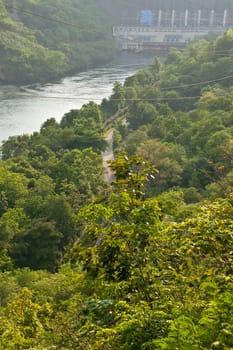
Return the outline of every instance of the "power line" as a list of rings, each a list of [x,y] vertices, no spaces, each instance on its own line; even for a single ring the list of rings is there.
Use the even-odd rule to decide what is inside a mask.
[[[80,28],[80,27],[73,23],[68,22],[63,20],[56,19],[49,17],[47,17],[38,13],[37,13],[27,10],[18,9],[18,7],[13,6],[9,5],[5,5],[6,8],[14,10],[22,13],[32,15],[30,16],[38,17],[44,20],[51,22],[51,21],[57,23],[64,24],[64,25],[79,29],[80,34],[82,32],[97,34],[102,34],[104,33],[95,30],[85,29]],[[213,48],[213,52],[209,52],[214,54],[218,52],[225,52],[232,51],[233,49],[225,50],[214,50]],[[55,6],[49,5],[53,8],[54,8],[58,9]],[[208,51],[208,48],[205,49]],[[94,15],[93,18],[95,18]]]
[[[5,7],[9,9],[15,10],[15,11],[19,12],[33,16],[38,17],[47,21],[51,21],[56,23],[60,23],[65,25],[79,29],[80,32],[86,32],[91,33],[102,34],[102,32],[95,31],[93,30],[81,29],[80,27],[73,23],[68,22],[63,20],[51,18],[38,13],[32,12],[33,11],[18,9],[20,8],[10,5],[6,5],[5,3]],[[57,7],[50,5],[50,7],[58,9],[57,8]],[[91,18],[95,18],[97,17],[91,16],[88,17]],[[229,50],[221,50],[221,52],[227,51]],[[214,52],[217,52],[219,50],[214,50]],[[208,48],[207,49],[208,51]]]
[[[80,32],[94,33],[97,34],[104,34],[101,32],[91,30],[81,29],[80,27],[73,23],[70,23],[66,21],[56,19],[50,18],[52,17],[47,17],[43,15],[33,12],[26,10],[20,10],[16,7],[8,5],[5,5],[5,7],[10,9],[15,10],[22,13],[31,15],[32,16],[38,17],[42,19],[50,22],[51,21],[53,22],[62,24],[79,29]]]
[[[145,98],[137,98],[125,99],[124,97],[123,101],[128,102],[146,102],[167,101],[176,101],[187,100],[198,99],[202,97],[202,95],[197,95],[195,96],[189,96],[169,97],[165,97]],[[95,101],[101,101],[105,98],[96,98],[92,99],[87,97],[64,97],[48,96],[30,95],[30,97],[33,97],[45,100],[50,99],[58,100],[62,100],[75,101],[75,100],[88,101],[90,102],[94,100]],[[114,98],[116,99],[112,98],[108,101],[113,101],[118,102],[122,101],[122,99]],[[227,94],[220,94],[216,97],[222,97],[227,96]],[[29,96],[25,94],[23,94],[20,96]]]
[[[231,49],[219,50],[218,50],[213,47],[202,47],[204,48],[200,48],[201,53],[203,53],[203,51],[206,53],[212,54],[219,53],[229,53],[227,52],[233,53],[233,46]],[[192,51],[192,49],[194,48],[190,47]]]
[[[41,18],[47,21],[52,21],[57,23],[61,23],[72,27],[78,28],[80,32],[84,32],[99,33],[96,31],[85,30],[81,30],[79,29],[81,28],[74,24],[64,21],[53,19],[49,17],[47,17],[37,13],[25,10],[20,10],[16,7],[8,5],[5,5],[6,8],[8,8],[27,14]],[[224,77],[212,80],[204,81],[199,82],[191,84],[187,84],[175,86],[164,88],[160,88],[161,91],[165,91],[172,90],[180,89],[197,86],[213,83],[233,78],[233,75],[229,75]],[[231,51],[231,53],[233,49],[223,50],[214,50],[213,48],[213,52],[209,52],[215,54],[218,52],[220,57],[220,52],[227,52]],[[59,96],[54,98],[59,99]],[[53,98],[51,97],[44,97],[47,98]],[[182,97],[185,98],[190,98],[188,97]],[[195,97],[190,97],[193,98]]]
[[[21,12],[21,10],[17,7],[14,8],[14,5],[6,5],[5,3],[5,7],[11,8],[18,11],[19,12]],[[51,5],[53,4],[47,3],[48,7],[56,10],[58,10],[60,9],[56,6]],[[88,13],[88,18],[90,19],[94,18],[92,19],[96,19],[96,16],[90,16]],[[69,8],[72,12],[72,8],[69,7]],[[85,12],[85,14],[85,19],[87,16]],[[60,16],[61,16],[60,12],[59,15]],[[67,9],[67,6],[66,7]]]
[[[204,47],[202,48],[198,48],[199,53],[210,54],[220,54],[229,53],[233,53],[233,47],[230,49],[222,50],[218,50],[213,47],[209,48],[208,47]],[[195,51],[196,50],[195,46],[194,49],[192,46],[187,48],[187,53],[188,53],[190,49]]]
[[[124,98],[124,101],[146,101],[151,102],[149,101],[174,100],[179,100],[196,99],[201,97],[201,95],[197,95],[199,96],[188,96],[168,97],[146,98],[129,98],[131,99]],[[163,88],[159,89],[162,91],[166,91],[197,86],[213,83],[233,78],[233,75],[229,75],[224,77],[212,80],[204,81],[191,84],[181,85],[183,86],[175,86],[167,88]],[[42,99],[66,100],[74,101],[75,100],[82,100],[91,101],[91,98],[85,97],[79,97],[73,96],[75,97],[62,96],[64,97],[58,96],[43,96],[30,94],[30,97],[34,97]],[[101,101],[105,98],[104,97],[100,98],[96,98],[93,100],[97,101]],[[121,101],[121,99],[115,99],[110,97],[112,102],[113,101]],[[25,94],[23,93],[19,95],[22,96],[29,96],[29,94]],[[218,96],[227,96],[223,94],[222,94]]]
[[[230,79],[233,78],[233,75],[228,75],[230,76],[224,76],[224,77],[212,80],[203,81],[195,83],[189,84],[181,85],[165,88],[161,88],[159,89],[163,91],[167,90],[170,90],[181,89],[190,87],[203,85],[217,82]]]
[[[45,100],[49,99],[56,100],[62,100],[73,101],[77,100],[84,101],[93,101],[93,100],[97,101],[101,101],[105,98],[104,97],[91,99],[92,98],[86,97],[75,97],[77,96],[70,97],[62,96],[64,97],[59,96],[33,95],[23,94],[23,93],[19,96],[25,97],[29,96],[33,98],[43,99]],[[169,100],[177,100],[192,99],[196,99],[202,97],[199,95],[197,96],[189,96],[169,97],[165,97],[145,98],[124,98],[123,100],[126,101],[131,101],[135,102],[146,101],[150,102],[154,101]],[[114,101],[118,102],[122,101],[122,99],[118,98],[112,98],[108,101]]]

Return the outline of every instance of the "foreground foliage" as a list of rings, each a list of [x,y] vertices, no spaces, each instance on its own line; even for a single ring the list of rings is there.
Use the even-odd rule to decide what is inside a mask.
[[[197,77],[198,69],[193,77],[197,84],[184,88],[196,64],[201,69],[219,65],[220,58],[213,54],[212,47],[233,48],[233,36],[231,31],[214,41],[195,42],[184,54],[172,50],[163,66],[156,60],[150,67],[129,78],[124,85],[116,83],[112,95],[99,106],[92,102],[66,114],[59,124],[52,118],[45,122],[38,133],[9,138],[3,145],[0,169],[0,349],[41,349],[150,350],[154,349],[181,350],[233,350],[233,219],[232,170],[232,110],[231,65],[226,66],[230,78],[214,84]],[[115,176],[111,184],[104,183],[101,152],[105,149],[104,120],[110,124],[115,119],[114,143],[116,158],[109,164]],[[186,95],[193,97],[195,92],[195,99],[187,102]],[[176,98],[167,99],[168,89],[170,94]],[[174,80],[180,89],[174,89]]]
[[[70,263],[63,266],[58,273],[51,275],[45,272],[32,272],[27,269],[17,270],[11,273],[0,275],[1,283],[0,294],[2,307],[0,332],[1,336],[0,344],[4,349],[29,348],[86,349],[180,349],[231,349],[233,342],[233,293],[232,266],[233,198],[206,203],[198,208],[195,215],[179,223],[166,224],[156,200],[143,198],[142,186],[152,170],[140,158],[128,159],[123,156],[111,164],[116,171],[116,180],[110,193],[98,203],[84,207],[79,214],[80,236],[68,256]]]

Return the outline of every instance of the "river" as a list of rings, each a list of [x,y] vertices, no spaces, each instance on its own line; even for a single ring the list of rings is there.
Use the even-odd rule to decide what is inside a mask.
[[[78,109],[85,103],[91,100],[100,103],[103,98],[110,96],[115,81],[123,82],[129,76],[133,74],[139,69],[148,66],[153,60],[152,56],[131,55],[121,55],[113,62],[104,67],[92,69],[82,72],[70,77],[67,77],[57,82],[20,87],[10,86],[0,86],[0,141],[6,140],[10,136],[24,134],[29,134],[40,129],[41,124],[46,120],[53,117],[59,121],[65,113],[72,109]]]

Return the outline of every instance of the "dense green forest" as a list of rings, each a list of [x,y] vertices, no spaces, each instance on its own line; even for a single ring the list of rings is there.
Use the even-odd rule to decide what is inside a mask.
[[[201,8],[204,12],[213,9],[221,13],[227,8],[232,14],[233,6],[231,0],[224,0],[220,2],[213,0],[204,1],[188,0],[166,0],[162,1],[140,0],[113,1],[109,0],[48,0],[19,0],[0,0],[0,83],[6,83],[23,84],[28,83],[50,81],[92,66],[103,64],[112,59],[115,53],[111,30],[111,24],[120,24],[125,17],[135,23],[139,11],[144,8],[149,8],[155,13],[160,9],[170,12],[173,8],[179,11],[183,11],[187,8],[191,11],[196,11]]]
[[[0,180],[0,349],[12,349],[151,350],[233,350],[233,170],[233,104],[233,30],[214,40],[204,39],[191,43],[184,54],[173,48],[162,65],[156,58],[149,67],[128,78],[124,85],[116,83],[111,96],[99,105],[91,102],[79,109],[68,112],[59,123],[49,118],[35,134],[10,137],[1,147]],[[115,160],[109,165],[115,175],[111,184],[104,182],[101,152],[106,148],[105,135],[114,128],[114,146]]]
[[[25,0],[18,1],[10,0],[0,0],[0,81],[7,83],[22,83],[48,81],[94,65],[102,64],[112,58],[114,53],[110,27],[107,18],[102,10],[96,6],[94,0],[76,1],[68,0],[64,1],[52,0],[48,1],[40,0],[35,1]]]

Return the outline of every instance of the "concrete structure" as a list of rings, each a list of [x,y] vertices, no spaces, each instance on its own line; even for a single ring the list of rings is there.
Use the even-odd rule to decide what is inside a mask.
[[[190,13],[187,9],[182,13],[177,13],[174,9],[169,13],[164,13],[160,9],[154,18],[153,25],[149,26],[145,26],[138,24],[129,26],[125,25],[117,25],[113,27],[113,36],[115,39],[115,45],[118,50],[129,50],[137,52],[146,50],[162,52],[168,51],[172,46],[182,50],[191,41],[202,36],[207,35],[210,31],[221,35],[232,23],[229,22],[228,10],[224,10],[224,14],[218,14],[213,10],[210,11],[209,16],[204,18],[202,10],[200,10],[196,13]]]

